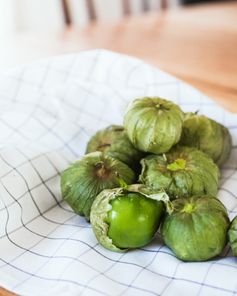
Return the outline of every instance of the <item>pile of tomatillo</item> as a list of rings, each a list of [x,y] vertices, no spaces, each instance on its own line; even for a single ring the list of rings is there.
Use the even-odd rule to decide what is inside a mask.
[[[232,142],[230,134],[227,128],[206,116],[195,113],[184,113],[179,106],[170,101],[156,97],[146,97],[132,101],[125,112],[124,126],[112,125],[96,133],[88,142],[85,156],[74,163],[62,173],[61,180],[62,197],[77,214],[84,216],[91,224],[95,235],[100,244],[110,250],[119,252],[142,247],[150,243],[159,229],[164,242],[174,253],[177,257],[185,261],[204,261],[221,254],[229,239],[234,256],[237,256],[237,217],[230,223],[226,208],[217,197],[220,175],[220,168],[230,156]]]

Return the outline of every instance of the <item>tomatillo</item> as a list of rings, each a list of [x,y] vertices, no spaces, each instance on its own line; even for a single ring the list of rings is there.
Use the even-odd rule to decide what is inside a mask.
[[[237,215],[232,221],[228,232],[228,236],[230,245],[234,256],[237,256]]]
[[[121,252],[131,248],[138,248],[146,245],[151,241],[158,229],[165,208],[163,203],[169,204],[169,198],[165,192],[154,193],[142,185],[132,185],[125,188],[108,189],[104,190],[97,196],[92,205],[90,218],[93,230],[100,244],[109,250]]]
[[[167,153],[162,155],[149,155],[141,161],[142,167],[142,171],[138,180],[146,185],[154,189],[159,190],[163,188],[171,198],[181,198],[196,195],[209,194],[215,196],[217,195],[220,175],[219,169],[218,167],[209,156],[195,148],[188,147],[176,146]]]
[[[172,146],[178,143],[181,137],[184,114],[178,105],[170,101],[157,97],[143,97],[145,98],[140,98],[133,101],[129,104],[125,112],[124,121],[124,126],[129,139],[136,148],[141,151],[157,154],[164,153],[170,150]]]
[[[229,226],[229,220],[225,206],[215,197],[203,195],[186,198],[181,198],[177,199],[172,202],[174,211],[171,214],[167,214],[162,225],[161,232],[165,243],[175,254],[178,258],[184,261],[204,261],[214,257],[221,253],[227,242],[227,233]]]
[[[141,152],[134,147],[130,141],[125,131],[123,126],[114,125],[110,125],[104,129],[100,130],[94,135],[92,137],[87,144],[86,153],[90,153],[96,151],[100,151],[109,156],[119,160],[126,164],[134,170],[138,174],[141,170],[139,162],[143,156],[144,158],[144,153]]]
[[[232,140],[231,135],[229,131],[226,127],[219,123],[203,115],[195,113],[190,112],[185,114],[183,125],[182,133],[180,141],[180,144],[185,146],[194,147],[202,151],[212,158],[215,163],[219,166],[221,166],[229,159],[231,151],[232,144]]]
[[[62,198],[70,205],[74,212],[80,215],[85,216],[87,220],[89,220],[91,207],[94,199],[101,191],[108,188],[112,188],[120,186],[120,182],[123,181],[129,184],[133,183],[135,179],[135,174],[127,165],[120,161],[98,151],[99,152],[93,152],[86,155],[74,163],[63,172],[61,176],[61,184]]]

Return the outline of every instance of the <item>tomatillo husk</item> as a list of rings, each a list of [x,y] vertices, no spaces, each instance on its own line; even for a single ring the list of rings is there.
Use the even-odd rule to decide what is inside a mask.
[[[229,242],[234,256],[237,256],[237,216],[232,220],[229,231],[228,232]]]
[[[140,166],[139,162],[144,155],[142,152],[137,150],[132,144],[128,138],[127,134],[126,134],[123,126],[111,125],[104,129],[97,132],[90,140],[87,145],[86,152],[87,153],[96,151],[100,151],[104,153],[125,163],[135,171],[140,171]]]
[[[63,198],[77,214],[85,216],[88,221],[89,219],[91,206],[95,198],[103,189],[119,187],[122,180],[128,184],[135,182],[135,174],[127,165],[120,161],[102,153],[103,152],[94,152],[86,155],[74,163],[61,174],[61,189]]]
[[[178,258],[184,261],[204,261],[214,257],[220,255],[227,242],[227,233],[229,226],[229,220],[225,206],[217,198],[210,196],[193,196],[195,197],[177,199],[172,202],[174,211],[170,214],[167,214],[161,228],[161,232],[165,243],[174,253]]]
[[[194,148],[186,147],[175,147],[167,153],[162,155],[151,155],[141,160],[142,170],[139,180],[144,184],[156,190],[160,190],[164,189],[171,198],[186,197],[201,194],[208,194],[216,196],[218,189],[220,174],[218,167],[208,155]]]
[[[130,103],[126,111],[124,118],[124,126],[130,140],[136,148],[142,151],[158,154],[166,152],[179,141],[181,136],[183,119],[184,115],[179,106],[167,100],[156,97],[144,97],[146,98],[137,99]]]
[[[204,152],[210,156],[218,166],[223,165],[228,159],[230,155],[232,145],[232,141],[231,136],[228,129],[219,123],[203,115],[199,115],[195,113],[186,113],[185,118],[183,124],[183,129],[180,144],[186,146],[195,147],[200,150]]]
[[[128,249],[141,247],[147,244],[151,241],[159,227],[163,213],[165,208],[164,203],[170,212],[170,205],[169,198],[165,192],[155,192],[140,184],[136,185],[127,186],[127,188],[119,188],[103,190],[95,199],[92,206],[90,218],[92,226],[92,228],[97,239],[102,246],[110,250],[120,252],[126,251]]]

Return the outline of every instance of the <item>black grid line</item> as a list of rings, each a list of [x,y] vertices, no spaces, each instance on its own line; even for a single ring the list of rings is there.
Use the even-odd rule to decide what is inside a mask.
[[[15,258],[10,262],[13,267],[12,263],[17,259],[23,255],[24,253],[28,252],[35,255],[46,258],[51,259],[70,259],[73,261],[77,261],[81,262],[78,259],[78,257],[76,258],[68,256],[48,256],[40,254],[36,252],[31,251],[31,248],[32,248],[39,244],[43,239],[48,238],[49,238],[49,234],[54,232],[57,228],[56,228],[46,236],[40,236],[43,237],[42,239],[30,248],[26,249],[26,248],[20,246],[9,237],[7,229],[6,228],[6,233],[8,238],[10,242],[20,249],[24,250],[24,252]],[[131,284],[127,285],[123,283],[113,279],[106,275],[105,274],[110,268],[105,271],[106,272],[102,272],[98,275],[103,275],[115,282],[127,287],[127,288],[131,287],[134,289],[138,289],[142,291],[146,292],[150,294],[157,295],[159,295],[147,289],[139,288]],[[62,244],[66,242],[64,241],[71,240],[71,238],[70,238],[63,238]],[[119,262],[120,264],[120,260],[113,260],[114,264],[111,267],[115,264]],[[85,265],[92,268],[92,267],[84,262],[82,263],[85,264]],[[141,269],[144,270],[144,269],[148,270],[146,266]],[[89,287],[88,286],[88,282],[84,287],[85,288]],[[34,275],[32,273],[27,280]],[[157,254],[157,251],[154,257],[154,259]],[[41,268],[46,265],[46,263],[41,267]],[[7,211],[8,215],[9,219],[9,215],[8,211]],[[90,249],[86,250],[90,252]],[[34,233],[38,235],[39,234],[34,232]],[[72,219],[70,217],[68,220]],[[26,229],[28,229],[29,230],[30,229],[26,227]],[[7,228],[7,224],[6,222],[6,226]],[[154,260],[153,258],[151,262]],[[150,262],[147,266],[149,266]],[[7,207],[6,206],[6,211],[7,209]],[[91,279],[94,280],[94,279],[95,278]],[[105,295],[107,295],[106,292]],[[123,257],[122,255],[121,258]],[[15,286],[14,289],[16,288]]]
[[[141,269],[140,270],[129,284],[127,288],[118,295],[120,296],[127,292],[129,288],[133,286],[133,284],[141,273],[153,263],[155,259],[158,254],[159,250],[162,247],[159,247],[156,253],[155,252],[151,260]],[[160,295],[158,294],[154,292],[153,291],[153,295]]]
[[[31,222],[40,217],[49,222],[54,224],[59,225],[67,226],[81,228],[91,228],[91,226],[82,225],[76,224],[69,224],[64,222],[60,223],[61,222],[55,221],[45,216],[45,212],[46,213],[52,209],[55,208],[56,204],[53,205],[47,210],[43,212],[38,209],[38,207],[36,207],[39,213],[38,215],[26,223],[25,223],[22,221],[22,225],[19,227],[7,233],[10,234],[11,234],[23,227],[29,230],[27,226],[27,224],[31,223]],[[21,209],[21,211],[23,211],[22,207],[18,199],[13,198],[12,194],[11,196],[14,200],[14,204],[15,202]],[[61,207],[61,209],[67,212],[73,212],[70,210],[68,210],[63,207]],[[0,238],[4,238],[6,235],[2,235]],[[32,232],[37,235],[39,234],[35,232],[36,233]],[[22,216],[21,215],[21,220],[22,220]],[[6,207],[9,208],[9,207],[10,206]],[[75,217],[75,214],[74,215]]]
[[[59,279],[55,278],[44,277],[42,276],[36,275],[32,273],[28,272],[23,269],[13,265],[14,264],[12,264],[1,258],[0,259],[1,261],[5,263],[12,268],[22,272],[23,273],[28,275],[34,278],[42,279],[42,280],[54,282],[59,282]],[[60,282],[67,283],[69,283],[80,287],[84,287],[84,285],[79,283],[75,281],[63,279],[60,279]],[[103,295],[104,295],[104,292],[102,292],[94,288],[90,287],[87,288],[90,290],[95,291]]]
[[[164,288],[161,293],[161,295],[163,295],[167,289],[168,289],[172,282],[175,278],[175,276],[177,272],[178,268],[181,263],[182,262],[177,262],[177,264],[174,270],[172,277]]]
[[[40,243],[40,242],[45,239],[43,237],[42,239],[29,249],[22,248],[22,247],[18,245],[10,239],[9,239],[13,244],[22,249],[25,250],[20,256],[21,256],[25,253],[30,253],[34,255],[39,256],[43,258],[47,258],[48,260],[41,265],[35,272],[35,274],[36,274],[46,266],[49,261],[50,263],[50,259],[68,259],[71,261],[76,261],[81,262],[79,259],[79,257],[83,255],[90,250],[89,248],[81,254],[80,255],[80,256],[76,258],[68,256],[59,256],[55,254],[63,247],[63,245],[68,241],[65,238],[54,252],[53,255],[50,256],[38,253],[31,250],[34,247]],[[23,285],[26,281],[30,280],[31,276],[25,279],[25,280],[14,287],[13,290],[17,289],[19,286]],[[91,268],[90,264],[82,263]],[[17,258],[13,258],[15,259],[10,262],[12,263],[17,259],[20,257]],[[53,233],[56,229],[53,230],[53,231],[49,233],[49,234]],[[71,218],[67,219],[70,220]],[[72,237],[74,234],[73,232]],[[57,229],[59,227],[58,225]],[[75,231],[78,232],[78,230]]]
[[[21,172],[17,168],[13,168],[13,172],[14,171],[21,177],[25,184],[27,188],[27,190],[22,194],[24,195],[27,193],[29,193],[31,197],[31,198],[35,205],[40,215],[41,215],[41,212],[33,197],[32,192],[35,188],[37,188],[42,185],[44,185],[46,189],[50,192],[55,202],[56,205],[57,203],[60,207],[60,204],[55,196],[47,185],[47,184],[43,179],[38,171],[35,166],[31,163],[32,167],[38,176],[41,180],[41,184],[34,186],[34,188],[29,188],[28,182],[27,181]],[[16,200],[13,196],[9,191],[8,189],[1,180],[0,181],[2,185],[11,197]],[[57,174],[50,178],[49,179],[48,181],[53,179],[59,175],[58,171]],[[0,158],[8,165],[10,164],[3,159],[1,154],[0,153]],[[67,211],[72,212],[71,210],[65,209],[63,210]]]
[[[25,153],[24,153],[20,150],[16,148],[15,149],[27,158],[26,159],[26,160],[18,165],[19,170],[23,165],[30,163],[34,169],[36,173],[36,174],[43,180],[41,181],[46,183],[51,180],[55,178],[60,175],[60,172],[54,164],[50,159],[47,154],[48,153],[43,153],[34,157],[30,158],[27,157]],[[57,174],[54,175],[44,180],[43,179],[35,169],[35,167],[33,164],[34,161],[42,157],[48,158],[47,159],[54,168],[57,173]],[[0,176],[3,178],[11,174],[16,170],[16,167],[14,166],[10,166],[10,164],[3,158],[1,154],[0,153],[0,158],[10,167],[11,167],[10,171]],[[67,160],[63,154],[60,154],[60,157],[65,160],[68,164],[70,163],[68,159]],[[28,194],[28,190],[27,190],[17,199],[19,200],[23,197],[24,197],[27,192]],[[39,184],[32,187],[31,190],[35,189],[41,185],[42,184]],[[7,205],[10,206],[15,203],[14,202],[14,201],[11,203]],[[66,209],[65,210],[73,212],[71,211],[73,210]],[[53,152],[57,152],[57,150],[53,150],[55,151],[50,151]],[[2,210],[1,208],[0,211]]]
[[[22,220],[22,222],[23,226],[27,229],[29,230],[28,226],[27,228],[26,226],[23,222]],[[18,203],[21,208],[22,211],[22,208],[20,204]],[[43,216],[42,213],[41,216]],[[30,231],[32,232],[31,229]],[[36,232],[35,234],[37,234]],[[21,217],[21,219],[22,219],[22,218]]]
[[[170,278],[169,276],[166,276],[155,272],[143,266],[137,264],[125,262],[126,261],[119,261],[119,263],[132,265],[140,267],[144,270],[144,269],[160,276],[166,278]],[[174,280],[179,280],[183,281],[190,282],[197,284],[199,283],[197,282],[188,280],[180,278],[172,278]],[[101,253],[97,251],[97,253],[98,253],[109,260],[117,263],[118,261],[105,256]],[[39,233],[34,232],[35,234],[43,237],[47,239],[58,239],[56,238],[52,238],[48,236],[44,236],[37,234]],[[63,238],[63,240],[67,239],[68,240],[78,241],[78,240],[67,238]],[[206,285],[206,286],[214,288],[218,289],[214,286],[210,285]],[[95,248],[89,245],[91,249],[96,250]],[[228,291],[227,289],[223,289],[223,291]],[[172,254],[168,253],[169,255],[173,256]],[[84,241],[80,241],[80,242],[85,243]],[[31,230],[30,230],[31,232],[33,231]],[[27,226],[26,228],[28,229]]]

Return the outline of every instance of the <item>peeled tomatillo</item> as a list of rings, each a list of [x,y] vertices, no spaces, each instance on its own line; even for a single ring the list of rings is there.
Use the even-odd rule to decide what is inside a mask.
[[[156,192],[152,191],[143,185],[139,184],[140,185],[131,185],[126,188],[107,189],[102,191],[95,199],[92,205],[90,218],[92,227],[97,239],[101,245],[110,250],[120,252],[132,248],[136,248],[144,246],[150,242],[158,229],[165,208],[164,203],[168,206],[169,204],[169,199],[167,195],[164,191],[160,192]]]
[[[128,193],[118,197],[110,202],[112,209],[108,213],[108,218],[107,222],[109,225],[108,235],[112,240],[115,245],[120,248],[135,248],[143,246],[149,243],[153,237],[156,232],[158,228],[161,216],[163,212],[163,207],[160,201],[153,200],[145,197],[139,193]]]

